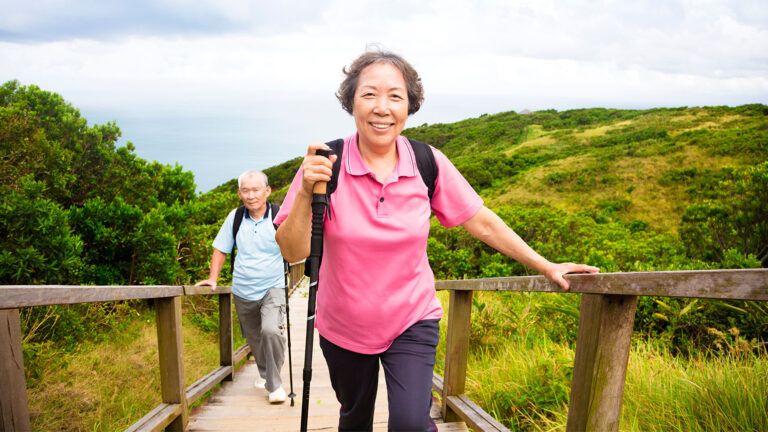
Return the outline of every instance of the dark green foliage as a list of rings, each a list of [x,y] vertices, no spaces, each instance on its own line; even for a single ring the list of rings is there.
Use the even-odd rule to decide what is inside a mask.
[[[619,129],[610,132],[607,136],[593,139],[591,143],[593,147],[611,147],[619,145],[624,145],[634,143],[638,143],[649,140],[659,140],[668,138],[668,134],[667,130],[654,127],[637,130],[630,128]]]
[[[600,267],[602,272],[631,271],[682,270],[754,267],[760,263],[733,250],[724,253],[724,259],[713,262],[687,257],[685,243],[673,235],[653,231],[642,221],[623,222],[615,218],[614,214],[630,204],[624,200],[619,199],[602,202],[603,210],[572,215],[544,207],[503,207],[495,210],[524,240],[545,257],[558,262],[583,262]],[[745,339],[768,339],[768,309],[755,308],[752,302],[699,301],[697,308],[684,309],[690,299],[667,299],[643,298],[638,308],[635,330],[660,337],[676,352],[688,353],[703,346],[707,348],[718,340],[711,335],[712,329],[726,333],[733,327],[737,328]],[[525,275],[532,274],[530,270],[476,241],[463,230],[445,228],[434,222],[428,248],[430,263],[438,279],[452,279]],[[566,298],[554,300],[546,298],[539,303],[541,308],[560,313],[572,311],[578,306]],[[561,333],[562,325],[554,323],[545,327],[554,331],[549,337],[553,340],[574,342],[575,333]],[[660,302],[685,313],[665,316]],[[486,322],[487,335],[493,335],[494,329],[504,336],[504,325],[489,326]],[[571,314],[569,318],[576,329],[577,318]],[[753,310],[752,315],[739,310]]]
[[[210,206],[197,203],[193,174],[179,167],[146,161],[136,156],[132,145],[116,148],[115,143],[121,132],[114,123],[90,126],[80,113],[60,96],[32,86],[25,87],[12,80],[0,86],[0,168],[5,174],[0,181],[0,232],[3,242],[0,254],[0,284],[174,284],[191,280],[201,273],[201,260],[190,257],[210,253],[209,246],[212,236],[207,224],[197,228],[193,223],[204,222]],[[122,302],[102,305],[57,306],[27,309],[23,312],[29,353],[51,348],[51,344],[72,350],[83,339],[98,339],[101,329],[116,325],[116,311],[123,309]],[[212,220],[219,220],[224,215],[216,214]]]
[[[81,257],[84,242],[72,231],[67,222],[67,211],[47,197],[45,186],[41,181],[33,180],[31,175],[25,175],[19,181],[16,189],[11,189],[7,186],[0,186],[0,282],[8,284],[78,284],[84,265]]]
[[[768,199],[768,161],[745,169],[723,168],[717,175],[700,180],[699,183],[712,182],[704,189],[693,187],[687,189],[696,201],[688,207],[683,216],[680,232],[680,237],[686,245],[689,256],[706,261],[724,262],[727,251],[737,251],[745,258],[751,256],[762,262],[763,267],[768,267]]]

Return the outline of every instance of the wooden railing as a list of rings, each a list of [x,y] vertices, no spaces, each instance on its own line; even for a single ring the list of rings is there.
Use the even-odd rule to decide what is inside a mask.
[[[618,426],[635,312],[639,296],[657,296],[739,300],[768,301],[768,269],[688,271],[566,275],[571,285],[569,294],[581,294],[580,317],[566,430],[571,432],[592,431],[618,431]],[[445,422],[463,420],[476,431],[498,431],[507,429],[464,396],[473,291],[564,292],[541,276],[466,280],[438,281],[435,288],[450,291],[444,377],[434,377],[433,386],[443,397],[443,415]]]
[[[221,381],[233,379],[235,365],[248,353],[247,346],[232,352],[231,291],[227,288],[218,288],[215,294],[207,287],[172,286],[93,287],[51,286],[0,286],[0,426],[6,431],[30,429],[23,365],[19,307],[140,299],[155,299],[162,396],[162,403],[133,426],[129,430],[183,430],[188,420],[188,406]],[[581,294],[580,318],[567,424],[567,431],[617,431],[630,344],[638,296],[658,296],[768,301],[768,269],[621,273],[565,276],[571,284],[570,294]],[[505,427],[464,395],[468,352],[473,291],[564,292],[540,276],[447,281],[437,281],[436,289],[450,291],[444,377],[434,376],[434,387],[442,397],[442,410],[445,421],[463,421],[476,431],[506,431]],[[218,295],[220,308],[220,366],[188,388],[183,389],[184,375],[181,353],[181,299],[183,295]],[[291,287],[302,278],[303,264],[291,267]]]
[[[217,287],[214,293],[209,287],[179,286],[0,286],[0,431],[27,431],[31,429],[27,400],[22,351],[22,341],[19,308],[24,307],[58,305],[140,299],[154,299],[155,307],[162,403],[130,427],[129,431],[155,431],[162,430],[183,431],[188,423],[188,407],[216,385],[223,381],[233,380],[236,366],[250,351],[247,344],[237,350],[233,351],[232,324],[232,296],[230,287]],[[185,389],[182,350],[181,307],[181,296],[214,295],[218,297],[219,307],[219,340],[220,366]],[[303,262],[290,267],[289,286],[294,289],[303,274]]]

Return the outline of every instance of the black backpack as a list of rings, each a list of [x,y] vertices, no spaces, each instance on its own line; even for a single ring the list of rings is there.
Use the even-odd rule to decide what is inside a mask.
[[[413,150],[418,170],[424,183],[427,187],[429,200],[431,201],[434,193],[438,170],[432,150],[428,144],[416,140],[408,139]],[[336,190],[343,152],[344,143],[344,139],[337,139],[326,143],[331,149],[332,153],[337,155],[337,160],[333,165],[331,180],[327,183],[326,194],[329,196]],[[310,278],[310,267],[308,264],[305,268],[305,275]],[[322,255],[319,260],[322,261]]]
[[[230,256],[230,264],[231,262],[230,270],[233,275],[234,273],[234,267],[236,251],[236,236],[238,232],[244,216],[246,208],[242,205],[236,209],[232,228],[233,241],[234,241],[232,252]],[[268,211],[271,211],[271,217],[273,225],[277,230],[277,226],[274,222],[275,217],[280,208],[280,206],[276,204],[267,202]]]
[[[438,170],[432,150],[428,144],[410,139],[408,139],[415,155],[417,167],[424,183],[428,189],[428,195],[430,202],[434,193]],[[331,148],[333,153],[337,155],[337,159],[333,166],[333,174],[327,186],[327,193],[330,195],[336,190],[343,151],[344,139],[338,139],[325,143]]]

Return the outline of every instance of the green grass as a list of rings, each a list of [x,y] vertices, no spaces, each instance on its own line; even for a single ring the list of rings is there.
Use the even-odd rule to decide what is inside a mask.
[[[123,430],[141,418],[161,403],[155,319],[154,311],[146,309],[133,315],[123,329],[108,332],[103,342],[84,343],[71,353],[50,351],[50,361],[40,363],[39,379],[29,380],[28,396],[32,428],[37,431],[65,430],[86,431],[104,431]],[[194,308],[200,310],[216,304],[212,301],[184,301],[183,327],[185,385],[188,386],[219,366],[218,333],[201,330],[200,318],[190,311]],[[235,325],[235,346],[245,343],[239,333],[239,326]]]
[[[491,293],[475,293],[470,354],[465,392],[478,404],[513,431],[557,431],[565,429],[573,368],[575,323],[573,304],[568,295],[546,294],[512,294]],[[746,348],[735,342],[721,354],[700,353],[687,357],[673,355],[658,342],[635,335],[627,371],[620,431],[755,431],[768,430],[768,351],[764,348]],[[443,373],[446,324],[443,319],[436,371]],[[447,309],[448,292],[440,292],[439,297]]]

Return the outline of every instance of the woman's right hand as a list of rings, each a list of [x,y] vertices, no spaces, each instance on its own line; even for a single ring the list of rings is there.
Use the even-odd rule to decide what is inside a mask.
[[[311,196],[315,182],[326,182],[330,181],[332,174],[332,167],[338,155],[333,154],[328,158],[316,154],[317,149],[331,150],[325,143],[316,143],[309,146],[305,157],[301,167],[302,173],[302,188],[303,192]]]

